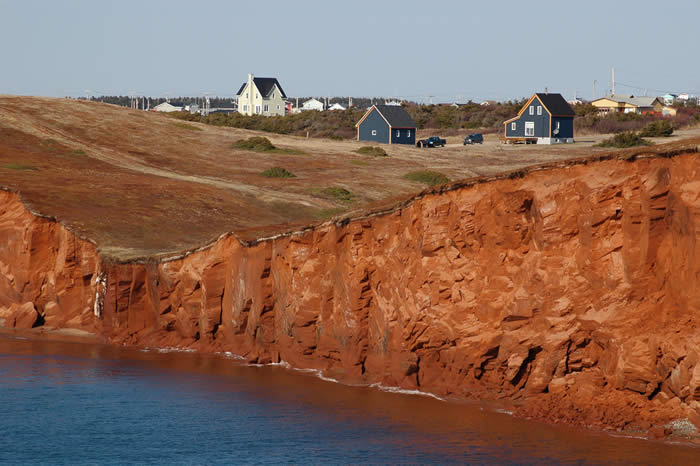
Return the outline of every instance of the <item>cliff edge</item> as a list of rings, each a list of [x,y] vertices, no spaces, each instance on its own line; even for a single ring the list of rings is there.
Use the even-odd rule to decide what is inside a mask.
[[[605,159],[538,169],[429,192],[384,213],[340,221],[245,244],[231,235],[189,254],[139,263],[116,263],[100,258],[96,244],[79,238],[61,224],[29,212],[16,193],[0,190],[0,318],[7,327],[73,328],[91,331],[110,343],[230,351],[258,364],[285,361],[294,367],[319,369],[341,380],[384,384],[457,398],[510,400],[517,415],[593,427],[667,434],[661,426],[682,418],[700,427],[700,158],[694,152]]]

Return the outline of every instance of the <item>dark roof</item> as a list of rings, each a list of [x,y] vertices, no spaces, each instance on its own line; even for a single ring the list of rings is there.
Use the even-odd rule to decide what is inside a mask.
[[[536,96],[553,116],[575,116],[575,112],[561,94],[555,93],[536,93]]]
[[[376,108],[380,113],[389,123],[390,127],[401,128],[416,128],[417,126],[415,122],[402,106],[395,105],[375,105]]]
[[[286,99],[287,97],[284,91],[276,78],[268,78],[254,77],[253,80],[255,85],[263,96],[266,97],[271,93],[275,84],[280,90],[282,98]],[[240,95],[243,90],[247,84],[246,80],[241,86],[236,94],[236,95]]]

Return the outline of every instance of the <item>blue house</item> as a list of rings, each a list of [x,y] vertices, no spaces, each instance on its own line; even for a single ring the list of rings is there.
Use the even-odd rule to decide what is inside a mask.
[[[396,105],[373,105],[356,124],[358,141],[369,141],[390,144],[405,144],[414,145],[416,136],[416,124],[403,107]]]
[[[523,141],[527,143],[550,144],[574,142],[574,122],[575,112],[561,94],[543,93],[535,93],[520,110],[517,116],[504,122],[504,142]]]

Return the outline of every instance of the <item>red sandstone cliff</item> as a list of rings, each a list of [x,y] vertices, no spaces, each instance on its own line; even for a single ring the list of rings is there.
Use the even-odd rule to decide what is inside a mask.
[[[700,156],[689,154],[668,158],[603,161],[529,173],[424,196],[391,213],[321,227],[244,246],[232,235],[185,257],[148,264],[110,264],[99,258],[96,246],[73,235],[59,223],[30,214],[14,194],[0,191],[0,315],[8,327],[70,327],[92,331],[115,343],[196,348],[203,351],[230,351],[260,363],[284,360],[296,367],[316,367],[338,377],[423,390],[450,397],[515,399],[518,414],[585,425],[644,429],[683,416],[700,425]]]

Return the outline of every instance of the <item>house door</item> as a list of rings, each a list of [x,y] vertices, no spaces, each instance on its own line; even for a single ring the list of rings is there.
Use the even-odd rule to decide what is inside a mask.
[[[534,122],[525,122],[525,135],[526,137],[535,135],[534,126]]]

